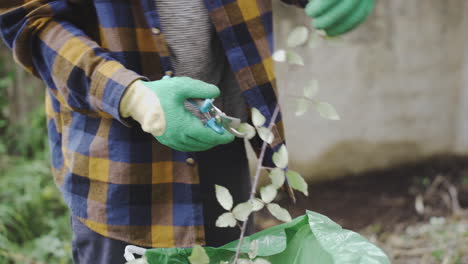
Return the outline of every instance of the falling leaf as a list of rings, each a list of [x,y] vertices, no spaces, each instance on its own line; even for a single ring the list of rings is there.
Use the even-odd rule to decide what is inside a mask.
[[[256,212],[262,209],[263,209],[264,205],[263,201],[257,198],[254,198],[250,200],[250,202],[252,206],[252,210]]]
[[[237,130],[238,130],[240,133],[245,134],[245,138],[249,139],[249,140],[253,138],[255,136],[256,132],[254,127],[253,127],[249,124],[245,123],[241,123]]]
[[[253,208],[252,204],[248,201],[247,202],[241,203],[234,207],[233,211],[232,212],[234,216],[237,220],[244,221],[245,221],[249,218],[248,217],[253,210]]]
[[[286,61],[291,64],[298,65],[304,66],[304,62],[301,56],[297,53],[293,51],[287,51],[286,54]]]
[[[307,41],[309,34],[309,30],[304,26],[300,26],[293,29],[288,36],[287,42],[287,46],[290,47],[296,47],[302,45]]]
[[[258,253],[258,244],[257,240],[253,240],[255,241],[252,241],[250,245],[250,249],[248,253],[250,259],[252,259],[256,258],[256,257]]]
[[[271,203],[267,205],[267,208],[272,215],[279,220],[285,222],[290,222],[292,219],[289,213],[286,209],[282,208],[277,204],[273,203]]]
[[[288,182],[292,188],[304,193],[304,195],[308,196],[308,185],[302,176],[298,173],[294,171],[290,170],[288,170],[286,174],[287,178],[288,178]]]
[[[318,102],[316,106],[316,108],[320,115],[325,118],[332,120],[340,120],[340,118],[333,106],[328,103],[324,102]]]
[[[234,217],[233,213],[229,212],[226,212],[219,216],[215,223],[217,227],[235,227],[237,222],[235,218]]]
[[[259,127],[258,129],[257,127],[257,132],[261,139],[269,144],[271,144],[273,142],[274,138],[274,136],[272,132],[268,128],[264,127]]]
[[[263,201],[263,202],[268,203],[269,203],[272,201],[273,201],[277,194],[277,189],[272,185],[267,185],[269,186],[262,187],[260,190],[260,194]]]
[[[280,62],[285,62],[286,60],[286,51],[284,50],[279,50],[275,51],[272,55],[272,59],[275,61]]]
[[[189,260],[191,264],[209,264],[209,258],[205,251],[205,249],[198,245],[197,245],[193,247],[191,256],[188,257]]]
[[[272,182],[272,185],[276,187],[276,188],[280,188],[284,183],[285,179],[285,175],[284,170],[279,168],[274,168],[269,174],[269,176]]]
[[[309,99],[311,99],[317,94],[319,89],[319,85],[318,80],[313,80],[308,83],[308,84],[304,89],[304,96]]]
[[[260,258],[258,258],[252,263],[255,264],[270,264],[272,263],[268,261],[268,260]]]
[[[260,111],[256,108],[252,108],[251,112],[252,116],[252,121],[255,127],[261,127],[265,124],[266,120],[266,119]]]
[[[299,98],[297,102],[297,108],[295,114],[296,116],[300,116],[304,115],[307,111],[309,106],[309,102],[304,98]]]
[[[221,206],[226,210],[230,211],[232,208],[233,204],[233,200],[231,195],[228,189],[224,187],[219,185],[215,185],[215,187],[216,197]]]
[[[288,152],[286,146],[283,144],[279,149],[278,151],[273,154],[272,159],[274,164],[279,168],[283,169],[287,167],[288,165]]]

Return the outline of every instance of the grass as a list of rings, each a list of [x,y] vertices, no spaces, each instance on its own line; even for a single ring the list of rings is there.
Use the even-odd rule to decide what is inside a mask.
[[[45,158],[38,158],[30,160],[4,155],[0,158],[0,202],[0,263],[4,264],[15,263],[32,263],[36,264],[43,263],[54,264],[71,263],[71,237],[68,210],[64,204],[60,194],[53,182],[49,167],[49,161]]]

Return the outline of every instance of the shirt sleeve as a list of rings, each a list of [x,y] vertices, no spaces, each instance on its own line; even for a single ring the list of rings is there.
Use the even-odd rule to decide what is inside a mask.
[[[284,3],[289,5],[293,5],[303,8],[308,4],[309,0],[280,0]]]
[[[102,48],[79,28],[73,24],[69,18],[73,15],[74,4],[67,0],[0,0],[0,34],[6,44],[12,51],[14,59],[27,70],[44,81],[54,96],[64,105],[75,111],[86,114],[114,118],[124,123],[129,124],[120,116],[119,109],[120,101],[125,90],[133,81],[145,78],[123,66],[117,59],[113,58],[112,53]]]

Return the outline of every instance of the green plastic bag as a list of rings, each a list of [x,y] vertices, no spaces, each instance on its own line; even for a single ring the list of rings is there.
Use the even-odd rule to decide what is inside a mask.
[[[245,238],[242,247],[242,257],[248,259],[247,255],[252,241],[256,241],[258,248],[257,256],[267,260],[274,264],[308,264],[312,263],[323,264],[390,264],[389,259],[382,250],[357,233],[342,228],[327,217],[311,211],[307,211],[306,215],[301,216],[290,222],[267,229]],[[148,264],[190,264],[188,258],[192,252],[192,248],[159,248],[146,250],[145,255]],[[204,248],[210,259],[209,263],[218,264],[222,261],[233,261],[238,241],[234,241],[218,248],[206,247]]]

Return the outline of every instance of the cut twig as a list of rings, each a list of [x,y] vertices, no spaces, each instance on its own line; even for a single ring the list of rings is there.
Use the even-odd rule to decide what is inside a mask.
[[[255,175],[252,183],[250,196],[249,200],[254,199],[256,194],[256,190],[260,176],[263,162],[265,155],[266,149],[268,145],[268,143],[264,141],[262,145],[261,151],[259,157]],[[250,214],[246,221],[244,221],[241,228],[241,232],[240,236],[239,241],[233,263],[236,264],[239,257],[241,248],[244,238],[248,220],[250,218]],[[280,110],[279,104],[277,104],[269,124],[268,129],[270,130],[272,129]]]

